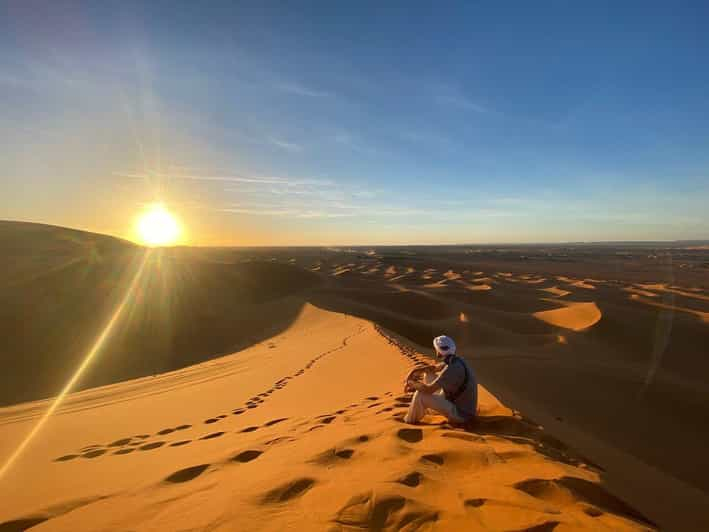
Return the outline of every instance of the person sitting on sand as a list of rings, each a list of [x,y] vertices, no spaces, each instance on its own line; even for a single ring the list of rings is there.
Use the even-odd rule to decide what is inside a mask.
[[[475,417],[477,409],[477,382],[474,374],[467,361],[456,355],[456,344],[449,336],[438,336],[432,341],[438,359],[443,361],[440,364],[413,369],[406,377],[405,392],[411,391],[415,392],[404,421],[411,424],[416,424],[423,418],[427,410],[431,410],[443,415],[451,422],[457,424],[466,424]],[[423,375],[423,381],[418,379]]]

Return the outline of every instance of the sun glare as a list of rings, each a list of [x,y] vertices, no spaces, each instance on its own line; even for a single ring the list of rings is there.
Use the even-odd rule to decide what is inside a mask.
[[[150,246],[155,246],[170,245],[176,243],[180,235],[181,230],[177,219],[161,204],[153,204],[143,213],[139,217],[137,223],[137,233],[140,240],[143,244]]]

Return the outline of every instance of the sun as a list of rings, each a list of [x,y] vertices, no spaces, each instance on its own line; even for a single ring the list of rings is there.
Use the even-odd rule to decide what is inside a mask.
[[[176,243],[180,236],[181,230],[180,225],[174,215],[170,213],[163,204],[158,203],[156,204],[151,204],[139,217],[137,221],[136,230],[141,243],[150,246],[159,246],[170,245]]]

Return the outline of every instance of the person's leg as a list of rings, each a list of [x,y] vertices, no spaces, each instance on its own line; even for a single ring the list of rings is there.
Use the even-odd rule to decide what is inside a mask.
[[[446,399],[444,395],[434,394],[422,394],[423,396],[421,400],[424,408],[434,411],[445,416],[450,421],[457,423],[463,423],[463,418],[459,416],[455,405]]]
[[[408,410],[404,418],[404,422],[414,424],[420,421],[426,413],[427,408],[443,415],[451,421],[457,423],[463,422],[463,420],[458,414],[454,404],[447,400],[443,394],[428,394],[417,391],[415,392]],[[429,379],[427,374],[425,380],[430,382],[435,378],[435,374]]]
[[[425,408],[423,404],[421,392],[416,391],[413,396],[409,407],[407,413],[404,418],[404,422],[414,424],[418,422],[425,414]],[[435,373],[429,372],[423,373],[423,383],[430,384],[436,376]]]
[[[414,424],[421,420],[425,414],[425,409],[422,398],[423,394],[417,390],[413,396],[407,412],[404,418],[405,423]]]

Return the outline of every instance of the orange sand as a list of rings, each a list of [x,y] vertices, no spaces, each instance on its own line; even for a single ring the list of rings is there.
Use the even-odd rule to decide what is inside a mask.
[[[536,318],[558,327],[579,331],[586,329],[594,325],[601,319],[602,315],[600,310],[594,302],[579,303],[569,302],[563,302],[564,306],[558,309],[546,311],[537,312],[533,314]]]
[[[433,528],[443,530],[649,530],[639,515],[603,489],[597,472],[558,442],[543,435],[539,427],[518,417],[481,387],[479,421],[470,433],[441,424],[442,418],[431,417],[428,424],[414,428],[399,421],[411,397],[401,394],[401,376],[422,358],[408,346],[386,336],[370,322],[307,305],[288,330],[243,351],[174,372],[85,391],[72,395],[0,482],[0,526],[12,530],[35,525],[32,530],[74,531],[83,530],[416,530]],[[0,456],[7,456],[47,406],[46,400],[0,409]],[[593,304],[579,304],[554,313],[554,321],[581,322]]]

